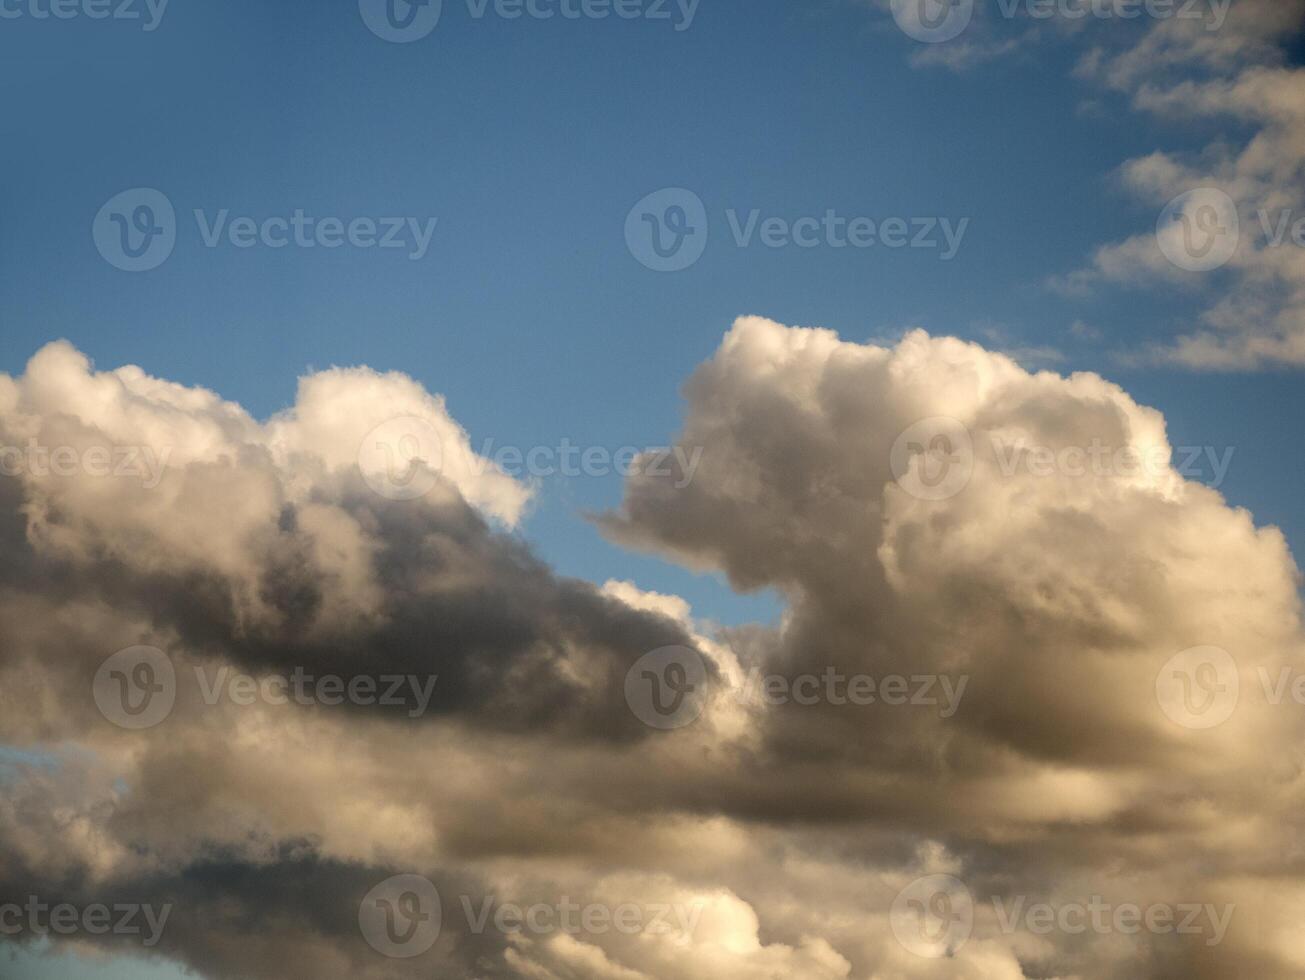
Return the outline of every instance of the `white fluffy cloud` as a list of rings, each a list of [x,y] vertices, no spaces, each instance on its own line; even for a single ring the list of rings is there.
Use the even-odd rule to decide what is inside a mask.
[[[1301,665],[1297,571],[1282,536],[1173,470],[1162,417],[1098,376],[1032,373],[975,345],[913,333],[891,348],[849,344],[831,333],[745,317],[690,380],[682,444],[704,450],[694,478],[632,476],[622,508],[602,521],[614,539],[727,575],[739,589],[776,588],[788,605],[780,624],[723,630],[699,623],[684,600],[614,581],[600,587],[557,577],[502,527],[519,514],[526,490],[479,465],[439,474],[427,496],[397,501],[373,492],[357,462],[362,439],[390,415],[427,418],[451,444],[467,438],[439,401],[405,377],[346,369],[305,378],[295,408],[263,424],[214,394],[153,379],[134,367],[100,374],[66,344],[43,349],[20,378],[0,378],[0,445],[76,448],[81,465],[66,473],[30,466],[0,480],[0,734],[49,764],[6,766],[0,808],[0,893],[50,900],[173,902],[172,920],[157,950],[208,977],[429,976],[598,980],[929,978],[1294,977],[1304,968],[1295,913],[1305,901],[1296,866],[1305,705],[1267,700],[1260,679]],[[125,731],[98,714],[91,691],[98,666],[115,650],[143,642],[164,649],[182,680],[199,671],[438,674],[429,713],[204,699],[201,685],[179,682],[174,710],[155,728]],[[1109,904],[1234,906],[1226,935],[1003,929],[1006,903],[1070,905],[1097,897]],[[376,883],[399,872],[427,876],[443,898],[443,928],[431,951],[409,961],[382,957],[358,928],[358,905]],[[670,644],[696,649],[710,667],[703,717],[672,732],[645,728],[623,700],[625,674],[645,653]],[[766,703],[742,694],[755,677],[964,677],[952,713],[933,703]],[[1225,648],[1235,662],[1241,697],[1220,726],[1179,725],[1157,701],[1156,678],[1176,653],[1201,644]],[[954,875],[972,895],[972,934],[936,960],[899,941],[891,911],[901,890],[923,875]],[[672,930],[479,929],[465,909],[563,902],[671,910]],[[912,482],[937,446],[921,431],[923,454],[893,455],[901,432],[941,416],[973,446],[964,483],[931,500]],[[86,451],[92,447],[170,449],[157,482],[89,472]],[[1108,449],[1095,469],[1067,450]]]

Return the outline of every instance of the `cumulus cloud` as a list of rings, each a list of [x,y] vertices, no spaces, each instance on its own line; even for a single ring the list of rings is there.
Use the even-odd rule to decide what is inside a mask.
[[[121,937],[76,936],[58,947],[167,956],[207,977],[428,976],[603,980],[928,978],[1296,976],[1304,965],[1293,912],[1305,901],[1296,865],[1301,805],[1301,704],[1269,702],[1258,679],[1300,664],[1297,571],[1282,536],[1176,472],[1161,417],[1097,375],[1037,373],[975,345],[913,332],[892,348],[843,343],[834,333],[742,318],[689,381],[682,443],[704,449],[692,480],[638,470],[602,527],[614,540],[727,576],[738,590],[775,588],[788,607],[780,623],[724,629],[698,621],[685,600],[614,581],[600,587],[555,576],[511,531],[528,492],[479,464],[434,473],[428,494],[396,500],[374,490],[358,448],[390,417],[421,418],[451,445],[467,438],[442,403],[405,377],[339,369],[306,378],[290,411],[263,422],[211,393],[153,379],[134,367],[99,373],[64,343],[41,350],[21,377],[0,379],[0,446],[74,447],[79,467],[25,463],[0,481],[1,735],[36,757],[0,767],[0,894],[76,903],[169,903],[174,909],[158,947],[141,951]],[[429,712],[206,697],[191,677],[225,669],[263,679],[299,667],[318,673],[438,675]],[[1098,898],[1107,904],[1233,906],[1226,935],[1005,927],[1013,903],[1071,904]],[[94,679],[105,657],[138,643],[164,650],[178,677],[175,707],[152,728],[122,728],[96,709]],[[359,907],[392,875],[423,876],[442,898],[439,936],[411,959],[382,956],[359,924]],[[1222,725],[1179,724],[1157,699],[1157,678],[1179,651],[1202,645],[1228,650],[1242,695]],[[668,731],[647,727],[626,699],[625,676],[647,652],[670,646],[704,662],[702,715]],[[937,959],[903,939],[896,908],[921,876],[951,876],[968,891],[970,930]],[[86,452],[94,446],[170,449],[158,480],[90,473]],[[903,678],[905,697],[851,702],[836,678]],[[920,483],[941,423],[962,482]],[[635,929],[558,924],[568,907],[626,910]]]
[[[699,476],[684,490],[648,477],[631,481],[621,510],[604,521],[614,539],[705,569],[720,569],[740,589],[776,588],[790,607],[780,631],[734,636],[734,646],[781,674],[822,671],[968,676],[964,706],[949,720],[932,711],[868,712],[789,706],[770,712],[764,735],[774,792],[733,779],[721,787],[751,819],[869,823],[932,836],[986,875],[986,889],[1053,887],[1059,878],[1106,890],[1092,870],[1116,862],[1134,889],[1233,894],[1246,867],[1269,868],[1290,840],[1298,742],[1301,712],[1266,706],[1255,692],[1260,668],[1272,676],[1299,657],[1297,573],[1282,536],[1175,472],[1162,418],[1096,375],[1034,374],[970,344],[913,333],[892,350],[843,343],[829,331],[792,329],[751,317],[737,323],[716,355],[689,380],[685,441],[705,448]],[[1170,656],[1201,643],[1236,650],[1248,699],[1230,721],[1195,740],[1156,708],[1155,677]],[[947,500],[924,499],[905,490],[891,464],[894,441],[924,419],[957,422],[973,443],[969,481]],[[1133,949],[1119,955],[1157,959],[1128,975],[1230,975],[1227,967],[1165,966],[1166,956]],[[1068,975],[1109,976],[1112,968],[1062,950],[1043,954]],[[1074,452],[1097,446],[1103,466],[1077,465]],[[1048,470],[1035,463],[1043,457],[1065,462]]]

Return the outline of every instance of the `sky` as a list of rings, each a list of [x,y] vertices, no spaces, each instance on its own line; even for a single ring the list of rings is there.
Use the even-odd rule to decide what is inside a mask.
[[[911,67],[914,43],[884,13],[856,3],[760,2],[743,7],[705,4],[685,31],[659,20],[476,19],[458,2],[420,42],[388,44],[370,33],[353,5],[168,4],[153,31],[144,5],[137,21],[11,19],[0,36],[11,84],[27,93],[5,115],[0,278],[5,370],[17,371],[44,341],[65,337],[105,367],[134,362],[161,376],[210,388],[264,417],[292,403],[295,379],[308,368],[361,364],[407,372],[443,395],[479,444],[658,445],[671,438],[680,413],[679,385],[738,314],[760,313],[787,323],[826,326],[855,341],[894,336],[911,326],[988,341],[983,332],[998,329],[1011,347],[1060,349],[1059,370],[1100,370],[1168,413],[1180,444],[1217,439],[1240,450],[1228,479],[1257,514],[1291,527],[1293,487],[1300,466],[1255,438],[1297,410],[1291,381],[1121,368],[1110,356],[1176,333],[1195,307],[1184,284],[1151,294],[1130,290],[1067,300],[1043,285],[1082,266],[1097,246],[1146,228],[1157,209],[1129,199],[1112,178],[1123,161],[1158,150],[1195,151],[1230,129],[1137,117],[1123,97],[1086,85],[1071,72],[1080,44],[1053,40],[962,74]],[[945,264],[931,251],[735,247],[725,211],[746,214],[969,218],[960,250]],[[438,218],[428,254],[410,262],[407,250],[206,248],[192,212],[287,218],[299,207],[309,215]],[[717,225],[700,262],[673,277],[643,268],[623,245],[626,213],[645,194],[676,185],[695,191]],[[86,230],[106,200],[136,186],[160,189],[184,218],[175,252],[150,274],[125,275],[103,260]],[[610,552],[576,512],[610,505],[617,488],[588,481],[549,488],[530,529],[564,571],[596,579],[625,574],[632,556]],[[748,618],[767,607],[644,563],[649,587],[710,596],[725,620]],[[1265,413],[1230,431],[1217,421],[1233,403],[1241,415]],[[1087,343],[1069,334],[1080,320],[1103,334]]]
[[[328,663],[363,623],[384,619],[385,651],[437,628],[369,593],[360,557],[427,531],[405,514],[362,519],[344,478],[322,474],[357,460],[323,433],[353,431],[377,404],[421,415],[442,434],[446,460],[503,448],[592,448],[604,462],[576,475],[511,472],[512,481],[450,464],[440,487],[467,504],[438,511],[511,625],[490,627],[501,613],[439,606],[456,628],[491,645],[513,630],[577,649],[612,636],[737,647],[742,661],[845,663],[830,648],[881,632],[938,644],[899,595],[936,588],[936,617],[960,633],[978,622],[985,567],[1027,635],[988,611],[981,642],[1196,644],[1217,629],[1148,629],[1151,621],[1240,590],[1225,614],[1262,655],[1293,647],[1305,459],[1292,449],[1305,405],[1305,240],[1266,245],[1258,213],[1305,220],[1305,8],[1296,0],[1194,5],[1203,18],[1037,17],[1025,3],[954,0],[965,30],[950,40],[912,37],[912,0],[749,0],[630,4],[635,17],[587,16],[577,0],[538,0],[552,18],[449,0],[410,8],[419,29],[387,27],[385,4],[0,0],[0,411],[8,445],[73,417],[156,446],[163,432],[177,466],[207,466],[220,446],[237,463],[205,491],[186,490],[164,507],[51,491],[39,536],[86,578],[41,568],[44,596],[123,604],[106,635],[179,637],[187,655],[260,636],[231,662],[253,670],[319,644]],[[1184,518],[1147,511],[1124,492],[1055,490],[1101,524],[1098,535],[998,520],[1000,493],[954,520],[975,522],[972,548],[949,556],[958,581],[941,582],[910,563],[911,539],[842,512],[885,469],[856,463],[916,418],[957,415],[986,430],[1083,441],[1122,418],[1133,442],[1167,438],[1178,474],[1198,486]],[[197,841],[145,815],[157,782],[188,761],[113,743],[107,763],[86,762],[88,730],[34,709],[0,731],[0,772],[57,757],[122,812],[97,831],[101,869],[156,838],[165,843],[125,880],[155,885],[197,851],[235,866],[245,840],[276,849],[326,841],[312,857],[324,883],[361,866],[395,862],[381,847],[343,846],[357,815],[254,818],[266,787],[194,812],[164,793]],[[1076,773],[1023,781],[985,756],[973,811],[995,840],[1015,833],[983,800],[1052,786],[1121,823],[1162,802],[1121,806],[1146,767],[1168,756],[1131,757],[1113,738],[1044,730],[1034,750],[1011,732],[1027,719],[998,697],[986,713],[978,756],[1003,745]],[[265,562],[293,579],[298,560],[254,544],[267,474],[234,447],[258,444],[276,458],[275,477],[318,539],[337,542],[341,566],[311,586],[341,596],[331,622],[294,620],[260,631],[276,590],[249,570]],[[703,785],[666,789],[679,831],[747,850],[772,844],[792,856],[795,878],[834,860],[807,820],[731,782],[719,801]],[[722,867],[715,886],[751,893],[767,969],[833,977],[918,974],[839,945],[839,935],[804,937],[778,891]],[[1174,227],[1206,219],[1202,199],[1165,210],[1180,195],[1204,187],[1227,195],[1242,234],[1218,268],[1196,271],[1173,259]],[[174,570],[188,589],[213,577],[232,586],[232,624],[151,613],[141,596]],[[20,953],[7,967],[23,978],[173,978],[183,967]],[[275,968],[259,942],[247,962],[226,937],[184,936],[167,949],[206,977]],[[621,477],[611,460],[621,447],[703,450],[692,480]],[[561,951],[511,948],[507,976],[625,976],[613,948],[599,969]],[[806,722],[758,737],[800,789],[828,748]],[[462,847],[454,877],[487,873],[473,858],[515,853],[434,816],[442,848]],[[1135,610],[1105,582],[1203,554]],[[521,734],[484,720],[524,696],[497,689],[466,711],[489,745]],[[1083,579],[1057,568],[1032,585],[1006,567],[1034,540]],[[557,813],[535,812],[522,826],[561,817],[588,747],[560,749]],[[1290,956],[1235,947],[1203,977],[1235,962],[1288,975]],[[939,846],[984,864],[972,830],[932,825]],[[486,749],[460,728],[439,751],[472,767]],[[573,708],[584,736],[626,744],[606,718]],[[414,868],[424,837],[393,830],[392,850]],[[1081,595],[1084,610],[1038,604],[1039,587]],[[1007,976],[1001,952],[986,947],[973,976]],[[877,241],[856,248],[847,237],[857,219],[873,219]],[[308,500],[356,519],[365,548]],[[396,557],[392,579],[420,593],[429,584]],[[18,775],[76,808],[59,778]],[[37,597],[21,593],[4,615],[31,621]],[[54,647],[23,628],[15,657]],[[350,961],[332,946],[304,962],[329,968]],[[619,819],[593,831],[600,866]],[[1074,849],[1050,830],[1028,852]],[[813,406],[814,376],[842,396]],[[910,523],[889,497],[876,517]],[[830,801],[851,811],[879,812],[863,799]],[[892,246],[886,223],[899,218],[906,238]]]

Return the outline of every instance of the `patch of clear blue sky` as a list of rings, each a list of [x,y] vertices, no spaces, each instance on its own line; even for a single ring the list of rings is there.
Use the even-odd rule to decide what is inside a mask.
[[[984,326],[1000,325],[1013,345],[1063,348],[1061,370],[1098,369],[1168,415],[1173,443],[1238,447],[1223,492],[1298,540],[1305,534],[1302,454],[1290,448],[1305,396],[1294,373],[1230,376],[1121,368],[1108,356],[1185,328],[1202,299],[1188,290],[1114,292],[1072,301],[1041,288],[1045,278],[1081,266],[1096,246],[1152,227],[1156,212],[1119,192],[1111,174],[1129,156],[1199,148],[1220,134],[1207,126],[1137,116],[1120,100],[1070,76],[1078,49],[1054,42],[960,75],[908,66],[914,47],[883,14],[856,0],[703,0],[689,31],[654,21],[472,18],[464,0],[446,0],[438,29],[407,46],[381,42],[364,27],[354,1],[171,0],[158,31],[116,21],[0,19],[0,174],[0,370],[16,372],[43,341],[66,336],[106,368],[131,361],[162,377],[210,387],[263,417],[288,405],[305,368],[357,364],[406,371],[440,393],[477,445],[659,445],[674,437],[682,409],[678,388],[739,313],[834,328],[851,341],[893,336],[909,325],[981,339]],[[547,480],[523,533],[560,571],[595,581],[616,577],[688,597],[699,614],[729,623],[775,616],[774,597],[737,597],[721,582],[607,545],[580,514],[619,503],[619,479]],[[734,248],[723,213],[729,208],[791,218],[814,214],[970,218],[960,254],[947,264],[928,251]],[[439,217],[430,254],[414,263],[397,251],[204,248],[191,213],[223,210],[260,219],[278,215]],[[713,230],[705,256],[687,272],[659,276],[635,262],[623,244],[625,214],[645,193],[674,184],[695,190],[706,203]],[[163,190],[179,212],[177,249],[161,268],[132,276],[109,266],[94,249],[89,226],[100,206],[117,192],[142,185]],[[141,977],[134,963],[124,974],[24,962],[19,976]],[[1102,331],[1100,342],[1076,341],[1067,330],[1078,319]],[[1093,28],[1137,32],[1145,23]]]
[[[39,942],[30,952],[0,947],[0,976],[17,980],[117,980],[179,980],[184,977],[194,980],[195,976],[157,958],[133,957],[122,956],[107,960],[102,957],[92,958],[52,953],[48,942]]]

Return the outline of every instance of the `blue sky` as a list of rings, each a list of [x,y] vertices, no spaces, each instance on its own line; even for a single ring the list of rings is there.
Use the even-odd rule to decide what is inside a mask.
[[[1168,417],[1171,443],[1236,448],[1223,492],[1298,543],[1305,539],[1304,462],[1285,448],[1305,407],[1305,389],[1290,369],[1224,374],[1133,364],[1119,356],[1180,332],[1201,306],[1202,282],[1064,296],[1046,282],[1083,266],[1097,247],[1153,227],[1156,209],[1125,194],[1115,174],[1123,161],[1156,151],[1194,152],[1216,140],[1245,141],[1249,127],[1139,116],[1124,98],[1073,75],[1081,39],[1051,40],[961,73],[913,66],[918,48],[879,6],[847,0],[703,0],[686,31],[672,21],[473,18],[464,2],[447,0],[437,29],[413,44],[385,43],[366,28],[355,3],[172,0],[154,31],[132,21],[0,19],[0,78],[8,95],[0,123],[0,370],[14,373],[43,342],[65,336],[104,368],[135,362],[157,376],[210,388],[264,417],[292,403],[296,378],[310,367],[361,364],[407,372],[445,397],[475,445],[662,445],[674,438],[681,413],[680,386],[739,314],[833,328],[848,340],[893,339],[911,325],[1015,349],[1054,349],[1056,371],[1098,370]],[[520,532],[561,572],[596,581],[619,577],[689,598],[700,616],[731,623],[776,616],[771,596],[737,596],[722,582],[606,544],[583,514],[619,503],[619,478],[549,479]],[[729,209],[768,215],[937,216],[970,220],[954,260],[916,249],[736,248],[724,216]],[[314,216],[438,218],[428,254],[415,262],[400,250],[205,247],[192,213],[288,217],[297,207]],[[638,199],[663,187],[687,187],[704,201],[712,230],[704,257],[682,273],[653,273],[625,248],[625,217]],[[137,186],[162,190],[178,212],[177,247],[159,268],[131,275],[97,253],[90,229],[101,204]],[[109,980],[145,972],[77,965],[74,975]],[[65,976],[74,968],[25,961],[19,976]]]

